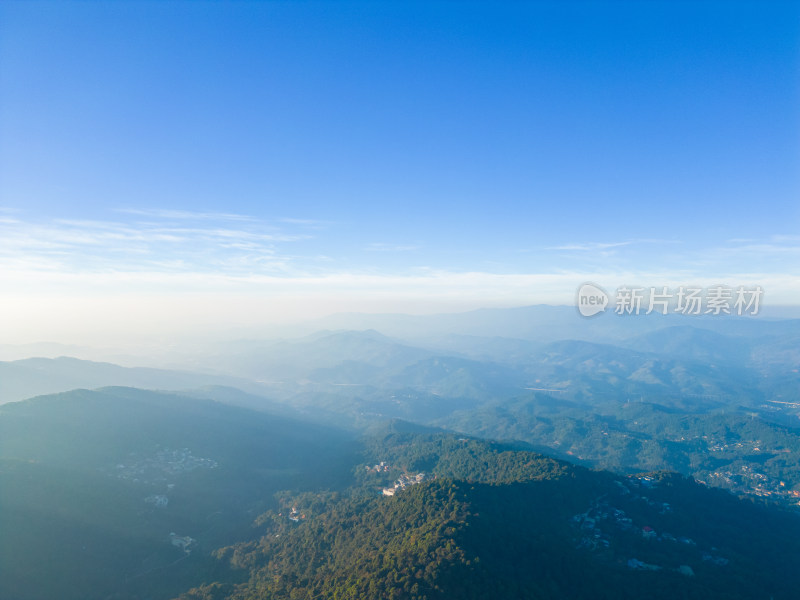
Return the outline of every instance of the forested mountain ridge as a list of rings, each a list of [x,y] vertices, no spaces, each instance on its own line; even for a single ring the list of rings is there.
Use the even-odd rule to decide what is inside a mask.
[[[290,418],[176,394],[121,388],[81,390],[0,405],[0,597],[18,600],[61,598],[68,600],[103,600],[118,592],[128,598],[167,598],[202,580],[215,564],[209,562],[210,551],[222,544],[234,542],[249,532],[253,518],[273,504],[273,495],[283,489],[331,489],[348,485],[356,448],[347,432]]]
[[[791,598],[798,581],[788,566],[800,557],[800,522],[795,515],[759,508],[722,492],[707,489],[677,475],[664,473],[625,478],[570,465],[526,450],[446,434],[390,432],[367,442],[366,455],[380,454],[384,461],[359,466],[361,484],[346,494],[285,496],[283,507],[258,518],[260,537],[218,550],[216,557],[229,568],[228,577],[182,594],[181,600],[281,598],[407,598],[417,600],[439,598]],[[395,477],[405,478],[427,465],[424,481],[397,487],[392,496],[380,495],[380,488]]]

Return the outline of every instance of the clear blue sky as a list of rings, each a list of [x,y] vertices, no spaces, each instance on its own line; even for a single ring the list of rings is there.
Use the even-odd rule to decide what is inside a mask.
[[[800,4],[775,2],[9,2],[0,3],[0,265],[24,291],[41,295],[57,271],[62,293],[87,285],[150,293],[210,291],[216,278],[284,278],[288,289],[304,278],[332,278],[336,286],[314,288],[318,300],[334,296],[342,281],[366,276],[406,290],[420,311],[428,292],[412,293],[418,277],[439,277],[434,288],[469,273],[486,276],[498,290],[479,301],[517,304],[565,300],[583,277],[595,276],[611,287],[633,276],[657,285],[657,277],[766,281],[786,303],[800,286]],[[542,293],[524,288],[527,277],[564,278]],[[515,288],[504,294],[502,276]],[[241,293],[273,293],[266,291],[256,286]]]

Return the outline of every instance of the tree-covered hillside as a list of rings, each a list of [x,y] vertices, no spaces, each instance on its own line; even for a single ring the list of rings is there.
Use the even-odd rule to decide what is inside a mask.
[[[659,474],[630,478],[586,470],[529,451],[448,435],[395,430],[368,442],[360,486],[346,494],[284,496],[283,506],[258,518],[259,536],[219,550],[216,557],[230,570],[219,579],[181,595],[181,600],[288,598],[356,599],[361,598],[665,598],[792,598],[800,580],[790,566],[800,558],[800,521],[792,514],[757,507],[718,490],[709,490],[678,475]],[[396,477],[408,482],[389,496],[381,495],[380,488]],[[408,476],[427,467],[421,484]]]
[[[274,504],[274,494],[283,489],[334,489],[349,484],[355,447],[347,434],[330,428],[184,396],[124,388],[112,388],[95,391],[82,390],[0,405],[0,598],[27,600],[58,598],[81,600],[104,599],[119,593],[131,598],[167,598],[206,578],[211,550],[249,535],[253,518]]]

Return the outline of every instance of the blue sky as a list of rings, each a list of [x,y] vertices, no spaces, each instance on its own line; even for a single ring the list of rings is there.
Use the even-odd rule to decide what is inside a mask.
[[[158,313],[164,323],[190,312],[198,322],[231,323],[224,315],[248,313],[256,321],[317,315],[340,310],[432,312],[498,305],[570,302],[576,286],[589,278],[605,285],[703,282],[760,283],[766,300],[798,304],[800,285],[800,4],[776,2],[360,2],[8,2],[0,4],[0,267],[7,277],[3,297],[21,333],[32,320],[52,328],[57,321],[118,323],[122,313],[147,323]]]

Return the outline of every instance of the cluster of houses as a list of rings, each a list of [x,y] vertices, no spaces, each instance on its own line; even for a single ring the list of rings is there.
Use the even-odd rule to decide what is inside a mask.
[[[641,570],[657,571],[662,569],[662,567],[658,565],[650,564],[646,563],[635,558],[630,558],[627,562],[627,566],[632,569]]]
[[[733,469],[727,464],[721,468],[706,474],[693,474],[696,480],[703,484],[727,489],[735,493],[767,498],[786,506],[797,508],[800,504],[800,490],[792,489],[792,484],[761,472],[756,464],[751,462]],[[735,441],[707,435],[693,437],[692,439],[703,439],[710,454],[726,454],[730,457],[739,457],[743,455],[764,453],[773,454],[783,453],[790,454],[794,451],[780,444],[772,444],[759,439]],[[681,442],[688,440],[684,436],[673,440]],[[765,405],[761,408],[775,409],[775,405]],[[800,404],[780,403],[797,408]]]
[[[388,472],[390,467],[387,463],[381,461],[380,463],[375,465],[371,467],[367,465],[365,469],[369,472]]]
[[[660,514],[665,514],[673,511],[670,504],[666,502],[657,502],[652,500],[646,496],[643,496],[635,492],[635,487],[638,486],[645,489],[650,489],[658,487],[658,480],[650,476],[630,477],[627,483],[634,486],[634,493],[619,481],[615,481],[624,495],[632,494],[631,497],[634,500],[640,500],[652,507],[658,509]]]
[[[398,490],[403,489],[408,486],[414,485],[423,482],[426,476],[425,473],[421,472],[414,476],[408,475],[402,475],[395,483],[392,487],[387,487],[382,490],[382,494],[385,496],[393,496]]]
[[[179,449],[161,448],[152,456],[139,459],[134,452],[129,455],[133,459],[127,463],[120,463],[116,465],[113,475],[120,479],[131,481],[135,483],[142,482],[147,483],[162,482],[168,478],[200,468],[214,468],[218,466],[217,462],[211,459],[194,456],[188,448]]]
[[[741,465],[737,471],[726,468],[709,473],[704,480],[698,479],[699,483],[726,488],[736,493],[768,498],[789,506],[800,506],[800,491],[793,489],[785,482],[760,472],[750,465]]]
[[[702,560],[709,562],[718,566],[725,566],[729,564],[729,559],[722,557],[714,555],[708,552],[702,552]]]
[[[611,506],[607,494],[596,499],[586,512],[574,515],[571,520],[580,532],[577,547],[592,550],[597,550],[610,547],[615,538],[609,532],[614,530],[604,524],[612,524],[615,528],[657,543],[665,541],[690,546],[698,546],[695,541],[687,537],[678,537],[666,532],[659,533],[649,525],[637,526],[624,510]],[[627,481],[627,485],[619,482],[620,491],[623,496],[646,503],[656,509],[661,514],[671,512],[672,508],[669,503],[657,502],[636,493],[635,488],[649,488],[657,486],[658,482],[648,476]],[[626,565],[631,569],[647,571],[660,570],[661,566],[648,564],[636,558],[629,558]],[[730,563],[728,559],[703,551],[702,560],[718,566],[724,566]],[[683,565],[675,571],[687,576],[695,575],[690,566]],[[633,490],[626,486],[631,485]],[[599,528],[602,522],[603,529]]]
[[[682,537],[678,538],[669,533],[658,534],[651,526],[645,525],[640,528],[634,525],[633,521],[624,510],[612,507],[606,502],[599,501],[584,513],[572,516],[572,522],[578,524],[581,531],[597,540],[595,544],[590,544],[583,540],[581,547],[595,547],[599,544],[608,547],[608,537],[598,528],[598,522],[603,521],[610,522],[623,531],[637,532],[645,539],[660,541],[665,540],[684,543],[688,545],[697,545],[691,538]],[[640,496],[640,499],[659,509],[661,514],[670,513],[672,509],[669,503],[656,503]]]
[[[166,495],[151,495],[145,498],[145,503],[154,505],[157,508],[165,508],[167,505],[168,507],[169,499]]]
[[[305,514],[299,512],[296,506],[292,506],[288,519],[294,522],[299,522],[307,517]]]
[[[664,569],[660,565],[649,564],[635,558],[630,558],[627,562],[628,567],[635,570],[652,571],[658,571]],[[683,575],[690,577],[694,576],[694,571],[689,565],[680,565],[675,571]]]
[[[172,545],[181,549],[187,554],[190,554],[193,547],[196,541],[192,538],[188,536],[179,536],[173,532],[174,533],[170,533],[170,540]]]

